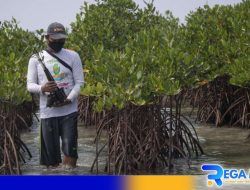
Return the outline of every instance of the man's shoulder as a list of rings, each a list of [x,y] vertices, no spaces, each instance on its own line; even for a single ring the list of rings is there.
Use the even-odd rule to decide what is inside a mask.
[[[38,61],[37,56],[37,54],[33,54],[30,58],[30,61],[37,62]]]
[[[74,56],[78,56],[78,53],[75,51],[71,49],[68,49],[64,48],[64,50],[63,48],[64,52],[70,55]]]
[[[38,62],[38,58],[40,57],[41,59],[44,55],[44,51],[42,51],[36,54],[31,55],[30,59],[31,60],[29,61]]]

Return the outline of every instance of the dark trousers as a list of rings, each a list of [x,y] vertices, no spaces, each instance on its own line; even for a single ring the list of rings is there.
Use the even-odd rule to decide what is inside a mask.
[[[77,149],[77,139],[78,135],[77,130],[77,118],[78,114],[79,113],[75,112],[65,116],[49,118],[45,119],[41,119],[41,126],[40,139],[41,143],[40,148],[40,164],[49,166],[50,165],[56,165],[62,162],[61,156],[60,145],[60,138],[61,136],[62,146],[62,152],[63,152],[65,156],[69,156],[74,158],[78,158]]]

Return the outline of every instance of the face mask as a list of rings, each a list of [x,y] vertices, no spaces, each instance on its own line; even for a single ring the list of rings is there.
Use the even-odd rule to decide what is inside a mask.
[[[63,41],[55,41],[53,42],[49,41],[48,46],[56,52],[56,53],[60,51],[63,47],[65,42]]]

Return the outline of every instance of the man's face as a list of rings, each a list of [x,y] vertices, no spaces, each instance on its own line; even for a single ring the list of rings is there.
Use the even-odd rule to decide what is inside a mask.
[[[49,36],[46,37],[48,46],[55,52],[59,52],[63,47],[65,42],[65,38],[59,39],[54,39]]]

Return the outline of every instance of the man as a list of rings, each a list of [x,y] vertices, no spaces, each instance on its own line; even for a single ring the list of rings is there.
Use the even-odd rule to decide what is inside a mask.
[[[80,88],[84,81],[82,65],[79,55],[76,52],[69,50],[63,48],[67,36],[63,25],[55,22],[48,26],[46,38],[48,48],[39,53],[39,57],[42,57],[42,61],[39,60],[37,55],[33,55],[30,59],[28,68],[27,79],[27,88],[30,93],[38,93],[40,96],[40,111],[41,125],[40,144],[41,142],[40,151],[40,165],[53,166],[57,166],[62,162],[60,148],[60,136],[62,143],[62,151],[64,155],[63,164],[66,168],[71,168],[76,167],[76,162],[78,157],[77,150],[77,125],[78,107],[77,98],[80,92]],[[66,97],[63,101],[48,107],[48,96],[60,88],[62,88]],[[43,62],[46,67],[54,79],[54,81],[49,81],[45,74],[43,66],[41,62]]]

